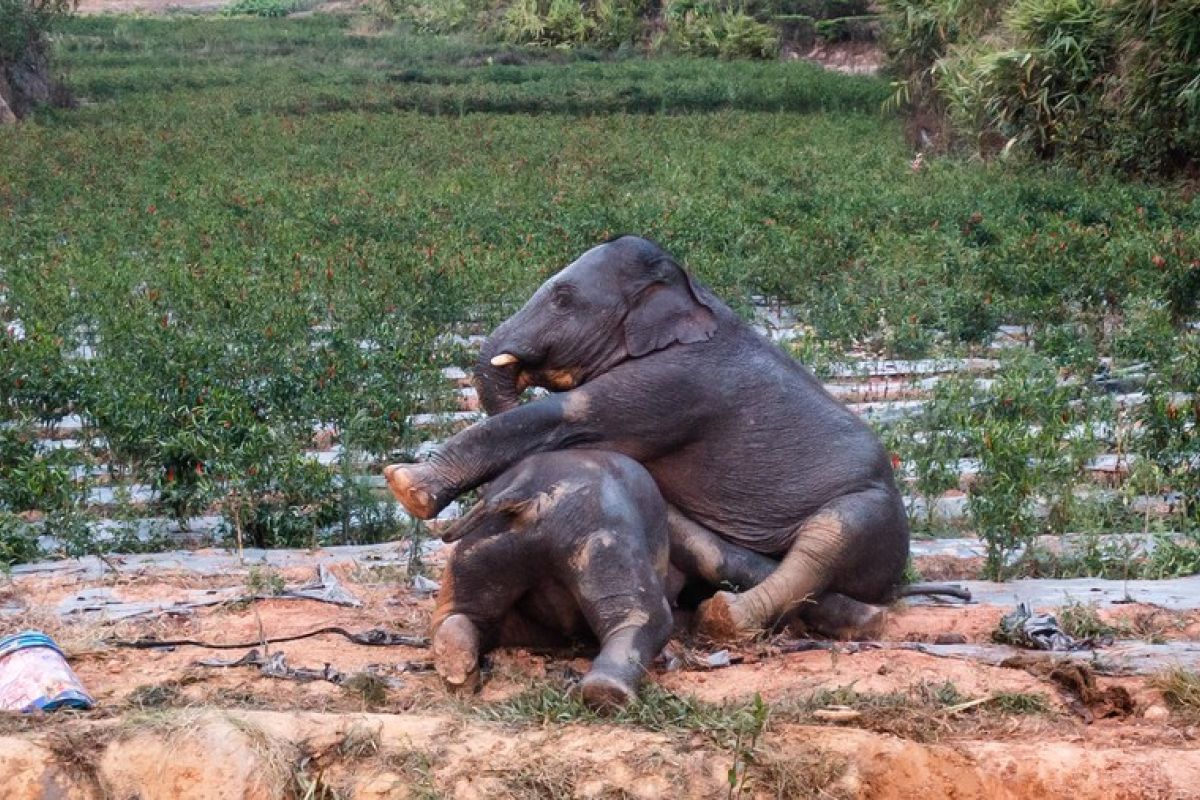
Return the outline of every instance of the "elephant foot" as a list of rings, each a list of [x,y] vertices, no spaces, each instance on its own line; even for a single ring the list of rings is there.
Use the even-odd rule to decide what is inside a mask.
[[[433,638],[432,645],[435,669],[449,688],[459,691],[472,692],[479,684],[480,635],[476,627],[464,614],[454,614],[447,617],[439,626]]]
[[[804,605],[797,617],[806,628],[826,637],[847,641],[875,640],[881,637],[889,617],[889,612],[886,607],[863,602],[835,592],[827,592],[812,603]]]
[[[760,632],[747,618],[735,593],[720,591],[698,606],[694,622],[694,629],[696,633],[715,642],[728,642],[752,638]]]
[[[636,698],[636,689],[613,677],[593,670],[584,677],[580,684],[581,699],[588,708],[600,713],[606,713],[618,710]]]
[[[433,479],[430,468],[424,464],[393,464],[384,468],[383,474],[392,493],[408,512],[419,519],[428,520],[436,516],[440,508],[435,494],[424,487],[432,483]]]
[[[871,606],[871,610],[857,616],[852,623],[845,625],[840,629],[827,634],[846,641],[872,641],[880,639],[889,619],[889,610],[885,607]]]

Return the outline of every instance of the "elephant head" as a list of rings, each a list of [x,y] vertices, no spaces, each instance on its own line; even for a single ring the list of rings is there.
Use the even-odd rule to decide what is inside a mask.
[[[484,344],[474,377],[484,410],[493,415],[517,406],[520,394],[531,385],[559,391],[572,389],[628,359],[637,358],[674,345],[700,342],[711,338],[718,327],[714,303],[671,256],[652,241],[626,235],[593,248],[545,282],[518,312],[499,326]]]

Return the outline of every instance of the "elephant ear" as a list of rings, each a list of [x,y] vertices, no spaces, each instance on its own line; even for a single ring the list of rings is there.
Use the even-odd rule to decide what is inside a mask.
[[[521,515],[533,506],[536,497],[510,487],[493,496],[486,497],[477,502],[466,514],[445,528],[441,534],[442,541],[446,543],[455,542],[488,525],[496,529],[493,533],[512,525],[515,518]]]
[[[717,323],[713,308],[701,298],[698,288],[690,276],[675,262],[669,258],[660,258],[650,264],[646,273],[634,287],[631,296],[631,307],[624,320],[624,334],[626,347],[631,357],[638,357],[677,343],[689,344],[709,340],[716,331]]]

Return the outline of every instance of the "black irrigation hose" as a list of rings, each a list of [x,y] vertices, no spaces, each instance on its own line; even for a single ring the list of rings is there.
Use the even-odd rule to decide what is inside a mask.
[[[264,638],[246,643],[210,643],[191,639],[165,640],[146,638],[131,640],[110,639],[105,642],[112,646],[136,649],[152,649],[191,646],[221,650],[257,647],[261,645],[294,641],[328,633],[339,634],[354,643],[369,646],[402,646],[422,648],[430,646],[426,637],[391,633],[377,628],[358,633],[352,633],[340,627],[325,627],[308,632],[289,636]]]

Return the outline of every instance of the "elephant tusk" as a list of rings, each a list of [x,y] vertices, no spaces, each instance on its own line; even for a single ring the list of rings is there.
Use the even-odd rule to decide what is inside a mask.
[[[490,360],[491,365],[497,367],[502,367],[514,364],[519,363],[519,359],[516,356],[509,353],[502,353],[495,356]]]

